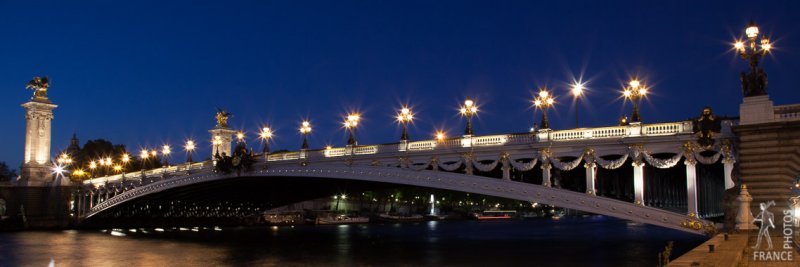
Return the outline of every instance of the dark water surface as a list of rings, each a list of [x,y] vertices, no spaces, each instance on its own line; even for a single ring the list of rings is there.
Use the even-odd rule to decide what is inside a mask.
[[[52,257],[57,266],[336,266],[655,266],[657,255],[669,241],[675,241],[674,255],[679,255],[702,243],[707,238],[677,231],[600,216],[566,217],[560,220],[542,219],[504,221],[447,221],[414,223],[280,227],[262,228],[224,228],[220,231],[209,229],[167,229],[163,232],[147,229],[112,231],[98,230],[0,233],[0,266],[46,266]]]

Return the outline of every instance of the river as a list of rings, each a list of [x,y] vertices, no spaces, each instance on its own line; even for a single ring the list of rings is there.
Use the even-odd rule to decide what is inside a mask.
[[[701,244],[707,238],[673,230],[630,222],[602,216],[574,216],[555,220],[546,218],[504,221],[437,221],[413,223],[384,223],[355,225],[293,226],[245,228],[148,229],[37,231],[6,233],[0,233],[0,266],[45,266],[53,259],[57,266],[319,266],[656,266],[657,254],[663,250],[668,241],[674,241],[673,258]]]

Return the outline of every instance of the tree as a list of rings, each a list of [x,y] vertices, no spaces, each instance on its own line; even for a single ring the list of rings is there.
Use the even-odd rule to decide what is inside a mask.
[[[10,182],[14,180],[17,176],[16,170],[10,169],[6,163],[4,162],[0,162],[0,182]]]

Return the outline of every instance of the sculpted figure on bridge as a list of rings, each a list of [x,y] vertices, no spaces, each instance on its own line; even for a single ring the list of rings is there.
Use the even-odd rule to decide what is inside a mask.
[[[43,77],[35,77],[30,81],[26,85],[26,89],[30,89],[34,91],[33,99],[47,99],[47,91],[49,87],[49,80],[47,76]]]
[[[715,141],[714,136],[720,132],[721,128],[721,122],[722,120],[714,115],[710,107],[704,107],[701,116],[693,121],[695,134],[698,138],[697,143],[707,150],[712,147]]]
[[[218,112],[217,110],[216,117],[217,123],[216,127],[219,128],[227,128],[227,122],[229,118],[232,114],[222,109],[218,108],[217,107]]]

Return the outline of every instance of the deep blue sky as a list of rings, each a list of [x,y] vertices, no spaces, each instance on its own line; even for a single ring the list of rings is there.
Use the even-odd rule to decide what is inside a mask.
[[[524,132],[538,119],[530,108],[531,95],[541,86],[553,87],[560,103],[550,113],[554,130],[574,127],[574,110],[565,84],[582,73],[591,91],[581,107],[582,126],[613,125],[621,114],[631,112],[618,98],[621,84],[637,73],[651,88],[653,94],[641,109],[644,123],[680,120],[697,116],[706,104],[718,114],[737,116],[741,95],[738,72],[747,66],[729,50],[733,37],[740,36],[747,22],[754,18],[775,41],[776,53],[764,65],[769,77],[769,94],[776,104],[798,103],[800,56],[800,1],[546,1],[162,1],[26,1],[12,2],[0,0],[0,107],[0,159],[16,168],[22,162],[24,135],[24,111],[19,105],[31,98],[24,85],[32,76],[49,75],[51,79],[50,99],[58,105],[53,123],[53,153],[66,147],[73,132],[83,141],[100,138],[127,145],[131,151],[167,143],[177,146],[190,136],[202,144],[197,158],[205,158],[209,151],[207,130],[213,127],[215,107],[223,107],[235,114],[230,123],[253,134],[267,121],[278,131],[273,149],[298,149],[302,140],[296,130],[301,119],[310,118],[315,128],[310,138],[312,147],[345,144],[346,135],[339,125],[347,110],[361,110],[364,120],[358,134],[360,144],[396,142],[400,133],[392,117],[402,102],[412,104],[418,119],[411,131],[412,139],[429,139],[436,128],[448,130],[451,135],[462,134],[464,122],[456,115],[456,107],[468,96],[476,99],[482,110],[475,126],[476,134]]]

